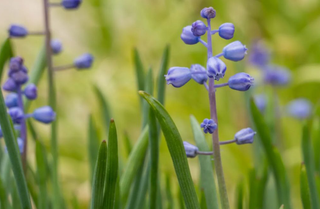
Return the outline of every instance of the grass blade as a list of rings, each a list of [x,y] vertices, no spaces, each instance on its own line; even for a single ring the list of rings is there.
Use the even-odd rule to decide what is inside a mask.
[[[148,75],[147,73],[145,84],[145,92],[149,93],[149,94],[153,95],[153,73],[151,68],[149,68]],[[149,112],[149,106],[147,102],[145,101],[143,101],[142,104],[142,128],[144,128],[148,122]]]
[[[124,136],[124,145],[126,152],[127,156],[130,156],[130,154],[132,150],[132,144],[130,139],[127,133],[125,131]]]
[[[155,113],[164,135],[167,142],[167,144],[173,163],[178,180],[185,203],[186,207],[194,209],[200,208],[196,193],[193,182],[191,176],[188,163],[186,156],[185,151],[181,137],[178,131],[176,126],[168,113],[160,103],[154,98],[148,94],[140,90],[139,93],[149,104]]]
[[[211,158],[213,157],[211,156],[206,156],[202,155],[204,156],[198,156],[200,164],[200,171],[201,187],[204,191],[206,202],[207,208],[210,209],[218,209],[218,202],[215,182],[214,177],[212,162]],[[190,116],[191,123],[194,139],[196,143],[196,146],[202,151],[210,151],[209,146],[207,145],[205,137],[202,130],[201,131],[200,124],[199,124],[194,116]]]
[[[102,114],[104,122],[106,126],[106,130],[108,134],[108,132],[109,125],[112,115],[111,117],[110,107],[106,99],[103,95],[101,90],[96,86],[94,86],[94,91],[98,100],[100,107],[101,111],[102,109]]]
[[[0,81],[1,81],[3,73],[5,62],[6,64],[6,61],[12,57],[13,57],[13,51],[11,43],[10,38],[7,38],[3,43],[0,49]]]
[[[300,193],[302,204],[304,209],[311,209],[311,201],[309,187],[308,179],[307,174],[306,168],[304,163],[301,164],[300,182]]]
[[[104,197],[104,208],[110,209],[114,209],[116,191],[116,187],[118,176],[118,145],[116,127],[113,119],[111,119],[110,124],[108,142],[107,163],[106,173],[106,177]]]
[[[47,187],[46,185],[48,173],[47,172],[48,165],[47,162],[47,156],[45,148],[41,143],[40,141],[36,141],[36,156],[37,174],[39,190],[39,196],[37,205],[38,205],[37,209],[46,209],[48,205],[47,200]]]
[[[135,69],[136,73],[137,83],[137,90],[144,90],[145,84],[144,78],[145,78],[144,72],[144,68],[141,60],[140,57],[139,53],[136,48],[134,48],[133,53]]]
[[[100,142],[97,131],[97,128],[93,119],[93,116],[91,115],[89,116],[88,135],[88,144],[89,162],[91,180],[93,179],[93,175],[97,158],[98,154],[99,146]]]
[[[101,144],[100,147],[98,157],[96,163],[95,170],[93,178],[93,182],[92,185],[93,185],[91,198],[91,209],[97,209],[102,208],[104,197],[103,193],[104,191],[106,178],[107,152],[107,147],[105,139]]]
[[[136,202],[134,206],[129,207],[130,209],[132,208],[136,209],[145,208],[146,199],[146,195],[147,193],[148,187],[150,180],[149,181],[150,173],[150,162],[148,157],[147,156],[145,163],[143,174],[139,188],[139,190],[138,191],[134,191],[138,193]]]
[[[1,177],[0,179],[0,208],[8,208],[8,204],[7,191],[6,191]]]
[[[238,209],[243,209],[243,204],[244,196],[243,192],[244,190],[243,181],[240,181],[237,186],[236,189],[236,195],[235,200],[236,198],[235,204],[235,208]]]
[[[167,200],[166,209],[173,209],[174,203],[173,199],[172,188],[170,175],[169,172],[166,176],[166,198]]]
[[[157,82],[158,84],[158,91],[157,95],[158,101],[162,104],[164,104],[165,100],[165,94],[166,82],[164,76],[166,73],[168,68],[169,58],[170,51],[170,47],[171,46],[167,45],[163,53],[162,59]]]

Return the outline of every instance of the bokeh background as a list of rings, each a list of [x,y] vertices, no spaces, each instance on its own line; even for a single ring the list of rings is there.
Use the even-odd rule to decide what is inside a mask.
[[[292,72],[292,82],[287,86],[276,89],[280,105],[284,107],[290,100],[301,97],[307,98],[316,106],[319,99],[320,77],[320,0],[233,0],[214,1],[202,0],[198,1],[185,0],[84,0],[78,11],[66,11],[60,8],[52,8],[51,13],[52,36],[61,40],[63,44],[63,52],[54,58],[54,65],[70,64],[75,57],[85,52],[91,52],[95,58],[93,67],[87,71],[70,70],[56,73],[58,100],[59,130],[59,170],[62,189],[69,204],[74,194],[85,209],[90,201],[90,186],[87,147],[88,142],[87,135],[88,117],[91,112],[101,130],[101,138],[105,138],[98,104],[93,91],[93,85],[100,87],[107,98],[117,125],[123,162],[126,160],[122,141],[126,131],[133,142],[137,139],[141,130],[141,119],[135,72],[133,62],[133,47],[138,50],[146,69],[151,66],[156,76],[158,72],[162,53],[166,45],[170,46],[170,66],[190,66],[195,63],[206,65],[206,49],[200,44],[190,46],[183,43],[180,39],[182,28],[201,18],[199,12],[204,7],[213,6],[218,13],[212,24],[214,29],[224,22],[233,22],[236,28],[235,37],[231,40],[224,40],[216,35],[213,39],[214,54],[220,53],[223,47],[234,40],[239,40],[250,48],[254,40],[262,40],[272,52],[272,63],[287,67]],[[186,85],[178,89],[167,85],[166,107],[176,123],[184,140],[194,144],[189,118],[192,113],[199,121],[209,117],[208,100],[206,89],[195,82],[191,81]],[[284,115],[277,120],[283,134],[278,139],[281,146],[281,153],[289,175],[292,192],[292,201],[295,208],[301,208],[299,197],[299,172],[302,159],[300,150],[301,122]],[[249,95],[226,88],[218,90],[218,114],[220,139],[225,140],[232,139],[235,132],[250,125],[250,119],[246,104]],[[21,1],[17,0],[0,0],[0,43],[7,37],[7,30],[10,24],[15,23],[26,26],[30,31],[43,31],[43,6],[40,0]],[[248,181],[248,173],[255,163],[260,164],[251,154],[255,146],[247,145],[241,146],[230,145],[222,147],[222,156],[229,196],[233,203],[236,184],[240,181]],[[44,42],[43,37],[29,37],[13,40],[15,54],[23,57],[28,68],[32,67],[36,57]],[[245,60],[237,63],[226,61],[228,68],[225,80],[236,72],[243,71],[250,73],[259,81],[260,71]],[[161,177],[168,173],[172,174],[172,181],[177,183],[172,163],[164,140],[162,140],[160,157]],[[33,103],[31,109],[47,104],[47,88],[45,74],[39,86],[39,99]],[[50,151],[49,127],[41,124],[35,124],[41,137]],[[195,184],[198,185],[199,167],[197,158],[189,161]],[[34,160],[34,147],[30,142],[29,159]],[[263,93],[267,89],[255,88],[249,94]]]

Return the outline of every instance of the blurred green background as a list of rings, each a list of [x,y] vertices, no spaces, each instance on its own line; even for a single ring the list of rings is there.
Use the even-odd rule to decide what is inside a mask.
[[[214,54],[219,53],[225,45],[235,40],[239,40],[249,48],[254,40],[262,39],[272,52],[272,63],[288,67],[292,73],[292,81],[289,86],[275,90],[279,96],[279,103],[283,106],[292,99],[306,96],[315,106],[319,99],[320,77],[320,0],[240,0],[236,1],[226,0],[222,1],[162,0],[85,0],[77,11],[66,11],[60,8],[52,8],[51,13],[52,37],[62,40],[64,52],[54,58],[54,66],[68,64],[77,56],[85,52],[91,52],[95,58],[94,64],[91,70],[78,72],[74,70],[56,73],[58,101],[60,167],[59,171],[62,188],[65,195],[69,200],[75,194],[85,209],[90,199],[90,187],[87,148],[87,130],[89,113],[93,113],[98,125],[102,128],[102,122],[92,84],[99,86],[108,100],[112,110],[112,116],[116,122],[120,139],[119,145],[124,162],[126,158],[122,141],[126,131],[134,142],[141,131],[141,117],[133,61],[133,48],[137,47],[146,68],[151,66],[157,76],[163,50],[168,43],[171,49],[169,66],[190,66],[195,63],[206,65],[206,51],[202,44],[187,46],[179,39],[182,28],[201,18],[199,12],[204,7],[213,6],[218,13],[212,24],[214,29],[224,22],[233,22],[236,28],[235,37],[231,40],[224,40],[216,35],[213,39]],[[179,89],[167,85],[166,107],[176,123],[184,140],[194,144],[188,116],[192,114],[200,121],[209,117],[208,99],[206,89],[191,80],[187,85]],[[292,192],[292,201],[295,208],[301,208],[299,197],[299,175],[301,160],[300,140],[301,132],[301,123],[288,117],[283,117],[278,119],[283,132],[279,140],[281,153],[289,175]],[[228,140],[233,138],[235,132],[249,126],[249,116],[246,106],[245,94],[225,88],[217,91],[219,130],[221,140]],[[21,1],[17,0],[0,0],[0,42],[4,41],[7,36],[7,28],[13,23],[24,25],[31,31],[43,31],[43,6],[40,0]],[[249,145],[241,146],[229,145],[222,147],[222,156],[229,196],[233,203],[236,185],[241,179],[247,182],[249,169],[256,163],[252,153],[253,146]],[[13,39],[14,54],[24,57],[27,68],[31,68],[44,40],[40,37],[28,37],[24,39]],[[173,182],[177,182],[169,154],[164,140],[162,140],[160,157],[161,177],[166,173],[171,173]],[[228,69],[225,78],[229,77],[239,70],[244,70],[259,79],[260,71],[249,65],[246,59],[238,63],[226,61]],[[47,90],[46,79],[42,78],[39,88],[39,97],[30,109],[47,104]],[[36,124],[41,137],[49,148],[49,126]],[[199,166],[197,159],[189,160],[195,184],[198,184]],[[29,159],[34,162],[34,147],[30,142]],[[257,88],[249,91],[262,94],[266,89]],[[101,129],[102,139],[106,135]]]

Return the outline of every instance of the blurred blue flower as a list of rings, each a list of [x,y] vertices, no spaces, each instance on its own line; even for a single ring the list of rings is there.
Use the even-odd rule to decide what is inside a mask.
[[[32,117],[36,120],[46,124],[50,123],[54,121],[56,117],[56,114],[50,106],[46,106],[38,108],[33,112]]]
[[[22,85],[26,83],[29,79],[28,74],[22,70],[18,70],[20,71],[13,72],[10,74],[10,78],[17,84],[15,85]]]
[[[29,84],[25,87],[24,92],[24,93],[27,99],[32,100],[36,99],[37,97],[37,88],[34,84],[30,83],[32,84]]]
[[[19,136],[17,139],[17,141],[18,147],[21,154],[23,152],[24,142]]]
[[[15,81],[11,78],[8,78],[5,82],[2,87],[5,91],[13,92],[17,90],[17,85]]]
[[[181,37],[181,38],[185,44],[194,45],[192,44],[197,44],[199,42],[200,38],[199,36],[195,36],[192,31],[191,28],[193,27],[189,25],[189,26],[184,27],[180,37]]]
[[[11,93],[7,95],[5,99],[5,103],[8,108],[17,107],[18,105],[18,95],[15,93]]]
[[[14,25],[11,25],[8,31],[11,38],[12,37],[25,37],[28,33],[27,29],[24,27],[20,25],[12,24]]]
[[[8,110],[8,114],[11,116],[13,123],[20,124],[21,120],[24,118],[24,114],[22,109],[18,107],[14,107],[12,108],[11,108]]]
[[[207,7],[203,9],[202,9],[200,13],[201,17],[208,19],[211,19],[215,17],[216,15],[216,11],[211,7]]]
[[[52,41],[51,39],[51,47],[53,54],[59,54],[62,50],[62,45],[61,41],[57,39],[53,39]]]
[[[225,63],[221,60],[220,59],[215,57],[212,57],[208,59],[207,63],[207,67],[208,75],[210,78],[214,78],[215,80],[219,80],[219,79],[224,77],[226,70],[227,69]]]
[[[310,101],[306,99],[300,98],[301,99],[296,99],[292,101],[288,104],[286,110],[287,108],[287,113],[291,116],[298,119],[304,119],[309,118],[312,112],[312,105]]]
[[[168,85],[171,84],[173,86],[178,88],[184,85],[190,80],[192,76],[191,77],[191,72],[189,68],[183,67],[171,67],[168,71],[167,75],[165,75],[165,79],[166,79]]]
[[[279,66],[273,65],[268,65],[264,67],[263,75],[263,79],[265,83],[277,86],[281,86],[286,85],[290,82],[291,78],[291,74],[289,70],[285,68]]]
[[[261,41],[258,41],[254,42],[250,50],[249,56],[248,59],[250,64],[260,67],[262,67],[268,64],[270,61],[270,52]],[[264,68],[260,68],[262,69]]]
[[[14,57],[10,59],[9,68],[10,69],[9,72],[12,71],[19,71],[23,66],[23,59],[21,57],[17,56],[18,57]]]
[[[232,89],[240,91],[246,91],[253,85],[254,79],[254,78],[249,75],[249,74],[241,72],[242,73],[238,73],[230,77],[228,83],[229,87]]]
[[[81,0],[62,0],[62,3],[61,1],[62,6],[66,9],[74,9],[78,8],[81,3]]]
[[[77,69],[85,69],[90,68],[93,62],[93,58],[94,59],[92,55],[88,53],[85,53],[74,60],[74,64]]]
[[[199,151],[198,147],[195,146],[185,141],[183,141],[183,143],[187,157],[192,158],[196,157],[197,155],[197,151]]]
[[[254,139],[254,135],[257,133],[255,132],[250,128],[246,128],[244,129],[243,129],[239,131],[235,134],[235,138],[233,139],[235,139],[237,144],[240,145],[242,144],[253,143]]]
[[[208,118],[204,119],[202,123],[201,124],[201,128],[203,128],[204,133],[208,133],[208,131],[211,135],[217,128],[217,125],[213,119],[206,119]]]
[[[4,137],[3,136],[3,133],[1,127],[0,128],[0,138]]]
[[[254,98],[255,103],[258,109],[262,112],[264,112],[267,104],[267,99],[266,95],[262,94],[258,94],[260,95],[255,95]]]
[[[245,45],[243,45],[240,41],[236,41],[229,44],[223,48],[223,56],[227,59],[234,61],[238,61],[242,60],[245,56],[247,49]]]
[[[205,34],[207,30],[207,25],[206,27],[205,23],[200,20],[195,21],[192,25],[192,26],[191,30],[194,36],[201,36]]]
[[[226,23],[222,24],[219,28],[219,35],[220,37],[228,40],[229,39],[233,38],[235,29],[234,25],[231,23]]]
[[[208,77],[206,69],[202,66],[198,64],[195,64],[191,66],[190,71],[191,69],[192,79],[194,80],[198,83],[200,84],[204,84],[207,81]]]

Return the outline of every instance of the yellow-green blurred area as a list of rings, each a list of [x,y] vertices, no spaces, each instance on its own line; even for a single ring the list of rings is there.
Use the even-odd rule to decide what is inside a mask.
[[[225,40],[216,35],[212,38],[214,55],[220,53],[223,47],[234,40],[239,40],[249,48],[254,40],[261,39],[272,52],[272,63],[284,66],[292,71],[292,82],[288,86],[276,89],[279,105],[284,106],[292,99],[302,97],[308,98],[315,106],[319,100],[320,76],[320,0],[218,0],[214,1],[170,0],[84,0],[79,10],[69,11],[56,7],[50,10],[52,37],[61,40],[63,44],[63,52],[54,57],[54,66],[70,64],[76,56],[86,52],[92,53],[95,58],[93,68],[82,71],[70,70],[55,73],[58,103],[59,145],[59,170],[62,189],[68,203],[75,194],[83,208],[87,208],[90,198],[90,182],[87,150],[88,140],[88,118],[90,113],[94,113],[94,118],[101,130],[102,138],[106,137],[97,101],[93,89],[93,85],[100,87],[111,106],[112,115],[117,125],[122,166],[126,162],[127,156],[124,147],[123,138],[126,131],[134,144],[141,131],[141,120],[140,107],[133,61],[133,47],[137,48],[144,64],[145,72],[150,66],[157,77],[162,53],[166,45],[170,45],[170,66],[183,66],[188,67],[196,63],[206,66],[206,48],[202,45],[185,45],[180,38],[182,28],[201,18],[200,11],[203,7],[213,6],[218,12],[211,25],[215,29],[225,22],[232,22],[236,28],[235,37],[231,40]],[[189,118],[192,113],[199,122],[210,117],[208,96],[205,88],[193,81],[180,88],[167,86],[166,107],[176,124],[184,140],[194,144]],[[289,175],[294,208],[301,208],[299,189],[299,181],[300,165],[302,161],[300,147],[302,123],[284,115],[278,119],[278,128],[282,130],[277,142]],[[217,91],[217,102],[220,140],[231,140],[237,131],[250,125],[245,93],[223,88]],[[0,0],[0,42],[4,41],[7,36],[7,30],[12,23],[24,25],[31,31],[40,31],[44,29],[43,12],[43,4],[41,0],[24,1],[14,0]],[[252,145],[227,145],[222,147],[222,159],[231,206],[233,206],[236,186],[239,181],[248,181],[248,174],[255,162]],[[30,70],[38,53],[43,46],[44,38],[40,36],[12,40],[15,54],[23,57],[27,66]],[[169,153],[164,139],[161,140],[160,165],[162,182],[165,174],[170,173],[174,184],[178,184]],[[223,59],[228,67],[224,82],[234,73],[245,70],[259,80],[260,70],[249,65],[246,59],[236,63]],[[45,74],[39,84],[39,98],[32,103],[31,110],[47,104],[47,83]],[[50,151],[50,137],[49,126],[36,123],[36,129]],[[189,164],[196,187],[198,187],[199,164],[197,159],[190,159]],[[34,145],[29,138],[28,156],[30,161],[34,165]],[[254,94],[269,91],[269,87],[249,90]],[[175,185],[173,194],[177,195],[177,190]],[[206,136],[210,144],[210,135]]]

